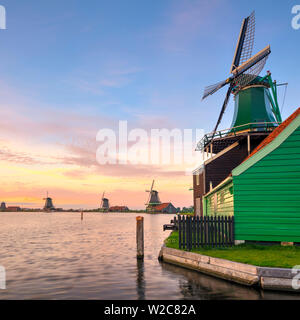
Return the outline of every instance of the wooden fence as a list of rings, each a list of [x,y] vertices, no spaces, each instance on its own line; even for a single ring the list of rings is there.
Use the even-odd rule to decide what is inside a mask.
[[[234,245],[234,217],[210,217],[188,216],[181,216],[179,215],[172,221],[179,233],[179,249],[185,249],[189,250],[196,249],[202,247],[228,247]]]

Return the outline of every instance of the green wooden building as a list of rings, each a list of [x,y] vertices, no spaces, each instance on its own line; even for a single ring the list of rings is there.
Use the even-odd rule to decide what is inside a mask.
[[[300,243],[300,107],[291,116],[278,127],[265,139],[254,150],[240,165],[233,169],[229,177],[203,196],[203,215],[235,216],[235,240],[294,242]]]

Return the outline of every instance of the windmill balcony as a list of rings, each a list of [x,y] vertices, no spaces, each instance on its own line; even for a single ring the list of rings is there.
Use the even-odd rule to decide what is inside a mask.
[[[216,154],[220,152],[232,144],[244,137],[249,135],[254,136],[267,136],[281,123],[277,122],[257,122],[245,124],[228,129],[226,129],[212,133],[206,134],[198,144],[197,143],[196,151],[205,151],[210,152]]]

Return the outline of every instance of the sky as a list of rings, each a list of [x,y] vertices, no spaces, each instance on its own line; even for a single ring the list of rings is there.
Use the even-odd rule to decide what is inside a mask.
[[[12,205],[41,209],[47,190],[54,201],[54,206],[64,208],[98,208],[104,190],[112,205],[126,205],[133,209],[143,208],[147,198],[145,190],[149,188],[153,180],[163,202],[171,202],[177,207],[192,206],[192,177],[185,174],[186,165],[100,165],[96,160],[96,151],[100,144],[95,139],[99,130],[109,128],[117,131],[119,121],[127,121],[129,129],[200,129],[211,133],[219,114],[226,90],[222,90],[202,102],[203,87],[223,80],[228,77],[242,20],[256,10],[256,34],[254,54],[270,43],[272,51],[263,73],[270,70],[274,79],[281,83],[289,82],[285,100],[283,87],[278,91],[283,120],[299,107],[299,74],[300,31],[292,28],[292,8],[298,1],[171,0],[152,1],[146,0],[87,0],[46,0],[40,1],[0,0],[0,4],[6,7],[7,30],[0,30],[0,175],[1,179],[0,200]],[[232,99],[221,124],[220,129],[229,128],[233,115]]]

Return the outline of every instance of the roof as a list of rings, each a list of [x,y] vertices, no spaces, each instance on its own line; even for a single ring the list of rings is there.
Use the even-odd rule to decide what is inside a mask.
[[[244,161],[248,160],[251,157],[259,151],[265,147],[275,139],[284,129],[288,127],[291,122],[299,115],[300,115],[300,108],[299,108],[289,117],[280,125],[266,138],[260,143]]]
[[[124,206],[113,206],[109,208],[111,209],[109,210],[121,210],[128,209],[128,207]]]
[[[161,211],[168,207],[170,205],[172,205],[170,202],[168,203],[163,203],[156,206],[155,205],[155,210]]]

